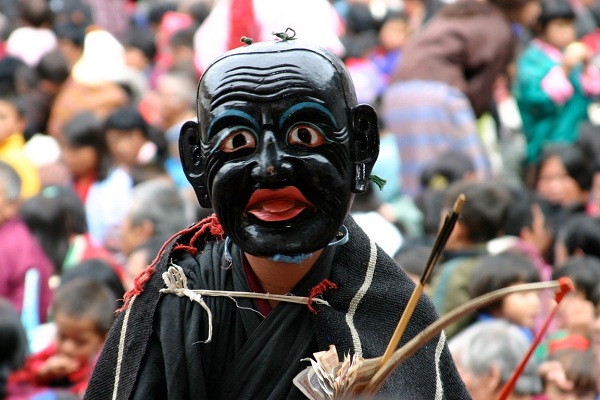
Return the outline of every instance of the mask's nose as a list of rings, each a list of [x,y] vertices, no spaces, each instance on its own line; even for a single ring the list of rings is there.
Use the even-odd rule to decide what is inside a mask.
[[[292,164],[285,160],[285,154],[278,145],[276,137],[272,131],[266,131],[263,136],[262,144],[259,146],[258,159],[251,172],[251,176],[256,182],[269,184],[280,183],[284,183],[289,180],[292,174]]]

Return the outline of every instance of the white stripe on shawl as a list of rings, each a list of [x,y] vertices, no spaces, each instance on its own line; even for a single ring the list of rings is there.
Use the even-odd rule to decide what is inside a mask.
[[[370,288],[375,269],[377,258],[377,248],[374,241],[370,240],[370,256],[364,282],[363,283],[351,301],[348,312],[345,317],[347,325],[349,327],[354,347],[354,353],[362,357],[362,348],[361,341],[353,321],[353,317],[360,302],[367,291]]]
[[[440,373],[440,368],[439,364],[441,356],[445,346],[446,340],[445,332],[443,330],[439,337],[439,339],[436,347],[435,356],[436,381],[436,388],[435,399],[439,400],[443,399],[443,385]]]
[[[134,302],[137,296],[133,296],[130,301],[129,305],[126,310],[121,330],[119,342],[118,355],[115,374],[115,379],[114,383],[112,400],[117,400],[117,395],[120,376],[121,365],[123,357],[125,340],[129,316]]]

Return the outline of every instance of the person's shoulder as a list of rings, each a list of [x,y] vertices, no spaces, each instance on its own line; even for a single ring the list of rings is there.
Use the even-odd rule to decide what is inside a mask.
[[[231,263],[225,256],[225,241],[212,238],[201,243],[192,243],[194,234],[185,234],[176,239],[168,255],[163,255],[165,265],[162,269],[161,274],[167,271],[172,267],[181,270],[186,277],[187,283],[189,289],[202,289],[219,290],[223,289],[223,282],[231,272]]]

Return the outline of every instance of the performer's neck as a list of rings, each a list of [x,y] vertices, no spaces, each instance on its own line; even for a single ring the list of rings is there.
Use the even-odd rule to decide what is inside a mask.
[[[322,249],[311,254],[309,258],[297,264],[292,264],[280,261],[274,261],[267,258],[258,257],[245,253],[245,255],[252,269],[266,293],[279,294],[288,294],[294,287],[310,270],[322,252]],[[271,301],[273,307],[278,303]]]

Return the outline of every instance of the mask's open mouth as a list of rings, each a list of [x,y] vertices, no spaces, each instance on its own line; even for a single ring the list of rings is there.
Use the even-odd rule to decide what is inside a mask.
[[[295,217],[307,208],[315,208],[313,204],[306,199],[299,189],[293,186],[289,186],[279,189],[259,189],[254,192],[250,198],[246,207],[245,212],[251,214],[260,220],[267,222],[274,222],[290,220]]]

